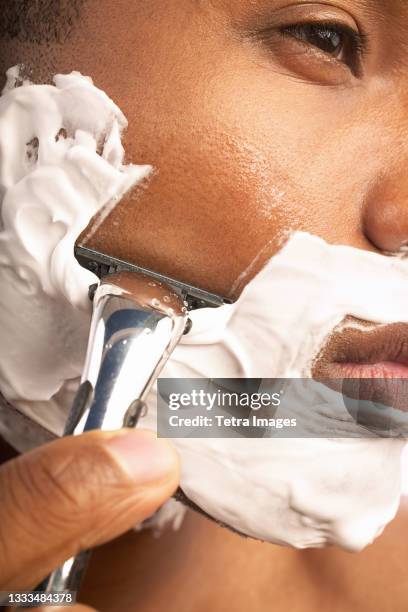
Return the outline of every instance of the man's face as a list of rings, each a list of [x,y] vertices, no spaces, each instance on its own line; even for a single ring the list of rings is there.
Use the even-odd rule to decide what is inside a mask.
[[[408,237],[408,182],[406,174],[408,111],[408,8],[404,0],[341,0],[321,2],[290,2],[286,0],[151,0],[147,3],[124,0],[87,0],[71,36],[64,44],[45,48],[19,42],[19,51],[13,57],[13,42],[8,43],[10,61],[24,61],[30,66],[49,66],[48,72],[79,70],[88,75],[118,103],[130,121],[124,143],[131,162],[152,164],[156,170],[146,189],[141,189],[120,204],[99,233],[99,245],[113,244],[117,254],[233,298],[285,240],[288,230],[302,229],[325,238],[328,242],[372,250],[396,250]]]
[[[304,230],[331,242],[379,252],[397,251],[408,238],[408,181],[405,168],[408,146],[404,131],[408,124],[408,46],[406,40],[408,9],[405,0],[328,0],[324,3],[281,0],[154,0],[143,2],[124,0],[84,0],[81,17],[66,42],[49,46],[8,40],[3,68],[23,61],[32,72],[33,82],[44,81],[56,72],[78,70],[87,75],[117,103],[130,121],[124,142],[129,162],[154,165],[155,171],[147,185],[126,197],[115,209],[95,237],[93,246],[163,273],[233,298],[285,241],[291,230]],[[399,448],[395,447],[391,469],[399,465]],[[367,452],[370,476],[379,473]],[[360,483],[353,481],[355,499],[361,499]],[[264,331],[254,316],[247,316],[259,333]],[[299,456],[296,449],[293,475],[298,474]],[[267,367],[258,342],[254,351]],[[195,463],[186,461],[196,482]],[[225,483],[230,482],[230,468],[225,470]],[[399,483],[386,477],[396,492]],[[238,455],[234,465],[246,467]],[[320,507],[320,494],[311,496]],[[346,502],[351,489],[343,490]],[[205,362],[201,345],[199,359]],[[290,440],[287,454],[294,450]],[[265,344],[272,355],[274,347]]]

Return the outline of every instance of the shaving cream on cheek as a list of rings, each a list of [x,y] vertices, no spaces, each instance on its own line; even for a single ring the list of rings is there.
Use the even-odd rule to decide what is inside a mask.
[[[103,216],[124,193],[149,173],[150,166],[123,165],[124,152],[119,135],[128,123],[119,108],[87,78],[77,73],[55,76],[54,86],[26,84],[13,88],[19,71],[10,69],[5,91],[0,100],[0,186],[2,229],[0,236],[0,325],[1,333],[0,356],[0,384],[3,393],[9,401],[47,401],[60,390],[65,381],[78,376],[83,362],[90,317],[90,303],[87,296],[89,286],[97,278],[79,266],[72,254],[75,240],[97,212]]]
[[[124,165],[120,133],[127,123],[121,112],[106,95],[77,73],[55,77],[55,86],[35,86],[28,83],[16,89],[12,87],[15,74],[11,70],[8,89],[0,100],[0,191],[3,227],[0,236],[0,279],[3,289],[0,295],[0,387],[3,393],[32,417],[60,434],[69,406],[69,381],[80,376],[87,339],[90,311],[86,292],[94,276],[80,268],[73,256],[74,240],[98,210],[109,211],[122,194],[150,171],[148,167]],[[369,543],[395,514],[399,501],[401,441],[391,440],[326,440],[176,439],[182,462],[181,486],[187,495],[211,515],[241,532],[264,540],[301,547],[334,543],[356,551]],[[178,377],[268,377],[309,376],[313,359],[332,330],[347,314],[381,324],[408,320],[408,263],[345,247],[336,247],[308,234],[294,234],[287,244],[251,282],[235,305],[192,312],[193,330],[176,350],[162,375]],[[150,411],[143,424],[155,428],[155,390],[148,397]],[[13,440],[23,450],[24,440]]]

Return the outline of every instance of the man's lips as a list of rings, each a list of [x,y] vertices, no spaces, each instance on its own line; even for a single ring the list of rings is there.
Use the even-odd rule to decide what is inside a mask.
[[[350,327],[334,333],[320,355],[313,368],[313,376],[320,378],[355,378],[408,379],[408,324],[397,323],[389,325],[383,325],[368,329]]]
[[[394,408],[407,412],[408,408],[408,324],[400,323],[373,327],[366,322],[360,321],[358,326],[342,328],[344,330],[334,332],[313,366],[313,378],[318,379],[329,387],[341,392],[343,396]]]

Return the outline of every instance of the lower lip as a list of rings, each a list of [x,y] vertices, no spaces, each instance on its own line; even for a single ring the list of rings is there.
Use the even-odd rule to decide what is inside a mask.
[[[335,370],[335,377],[346,378],[357,378],[390,379],[408,379],[408,365],[394,362],[383,361],[381,362],[371,364],[353,363],[333,363],[333,374]]]

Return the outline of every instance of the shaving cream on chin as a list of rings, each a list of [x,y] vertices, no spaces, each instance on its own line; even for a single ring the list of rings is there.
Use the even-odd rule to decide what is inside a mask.
[[[375,539],[398,510],[401,487],[401,456],[405,442],[394,439],[185,439],[173,440],[182,458],[181,488],[188,497],[210,515],[240,532],[263,540],[305,548],[335,544],[352,551],[360,550]],[[348,247],[327,245],[321,238],[297,232],[246,288],[236,304],[214,312],[200,311],[192,313],[193,325],[191,333],[183,339],[163,373],[164,377],[185,377],[232,378],[310,377],[313,361],[331,332],[348,315],[382,324],[408,321],[408,261],[383,256]],[[147,426],[156,427],[156,398],[152,393],[145,422]],[[333,398],[331,391],[322,386],[320,403],[329,406]],[[216,326],[224,318],[224,325]]]
[[[80,268],[73,256],[74,240],[97,211],[107,210],[151,168],[125,164],[120,135],[127,122],[118,107],[88,79],[76,73],[55,77],[53,86],[25,84],[14,89],[18,74],[9,71],[9,84],[0,100],[0,192],[2,225],[0,235],[0,389],[9,400],[55,433],[61,433],[77,378],[81,372],[88,331],[90,310],[86,292],[94,276]],[[272,542],[302,547],[334,543],[356,551],[370,542],[396,513],[400,492],[400,457],[403,444],[396,440],[263,439],[179,439],[175,441],[182,460],[181,488],[191,500],[217,519],[243,533]],[[382,324],[408,320],[408,263],[347,247],[329,246],[321,239],[298,232],[249,284],[236,305],[192,312],[193,328],[173,354],[162,375],[172,377],[285,377],[310,376],[311,363],[332,330],[348,315]],[[149,412],[142,424],[155,428],[155,390],[148,397]],[[22,451],[26,444],[20,432],[13,432],[13,443]]]

